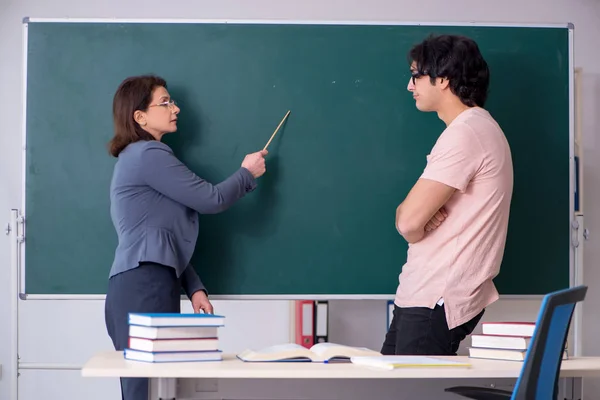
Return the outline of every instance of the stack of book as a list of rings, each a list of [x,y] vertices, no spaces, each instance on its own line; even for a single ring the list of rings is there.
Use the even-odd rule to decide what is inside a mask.
[[[198,313],[191,314],[167,313],[129,313],[129,341],[128,346],[124,351],[124,357],[129,360],[152,362],[183,362],[206,361],[222,361],[222,352],[219,348],[218,329],[224,325],[224,316]]]
[[[484,322],[482,325],[482,334],[471,334],[471,346],[469,349],[469,356],[473,358],[477,358],[520,361],[524,361],[526,353],[531,341],[535,328],[535,322]]]

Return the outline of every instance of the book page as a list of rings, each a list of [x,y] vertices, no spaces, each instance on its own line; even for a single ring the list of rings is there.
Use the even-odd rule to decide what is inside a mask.
[[[280,344],[257,350],[247,349],[236,356],[243,361],[281,361],[297,359],[313,360],[314,356],[313,353],[309,350],[297,344],[291,343]]]
[[[268,355],[274,355],[279,354],[284,352],[286,353],[299,351],[303,353],[307,352],[307,349],[298,344],[292,343],[282,344],[275,345],[260,349],[261,350],[255,351],[258,353]]]
[[[336,358],[349,358],[353,356],[377,356],[381,353],[370,349],[362,347],[355,347],[332,343],[319,343],[311,347],[311,351],[318,356],[319,361],[324,361]]]
[[[333,343],[325,342],[321,343],[318,343],[314,345],[310,348],[311,351],[318,355],[322,355],[326,352],[336,348],[338,349],[346,347],[346,346],[341,345]]]

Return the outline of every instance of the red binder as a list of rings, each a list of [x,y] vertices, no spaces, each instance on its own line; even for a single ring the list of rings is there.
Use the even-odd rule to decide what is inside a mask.
[[[314,301],[308,300],[295,300],[295,343],[303,346],[309,348],[314,345],[314,330],[313,326],[314,322]]]

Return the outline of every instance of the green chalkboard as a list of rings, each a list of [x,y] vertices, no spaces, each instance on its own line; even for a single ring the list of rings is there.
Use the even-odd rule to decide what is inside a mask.
[[[422,172],[427,155],[444,126],[434,113],[419,112],[406,88],[409,76],[406,52],[430,33],[460,33],[476,39],[491,68],[491,87],[488,108],[506,132],[514,157],[515,185],[505,257],[496,283],[501,294],[539,294],[569,286],[571,197],[570,190],[570,44],[568,27],[517,27],[243,23],[28,22],[27,51],[25,207],[25,290],[27,294],[104,294],[117,239],[109,218],[109,184],[115,160],[109,156],[105,147],[112,134],[111,98],[120,81],[130,75],[154,73],[166,78],[172,96],[181,107],[179,131],[164,139],[196,174],[217,183],[237,169],[246,153],[261,150],[288,109],[292,113],[269,147],[268,170],[256,191],[222,214],[201,216],[199,241],[192,261],[212,295],[293,295],[370,296],[394,294],[408,246],[394,228],[395,209]]]

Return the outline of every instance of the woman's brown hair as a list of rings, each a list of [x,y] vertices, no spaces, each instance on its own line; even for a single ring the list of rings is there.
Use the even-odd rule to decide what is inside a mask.
[[[134,112],[137,110],[146,111],[149,107],[154,89],[161,86],[166,88],[166,81],[158,76],[150,75],[144,75],[126,78],[119,86],[113,98],[113,113],[114,135],[109,144],[109,151],[112,156],[117,157],[126,146],[132,143],[142,140],[156,140],[153,136],[142,128],[134,119]]]

